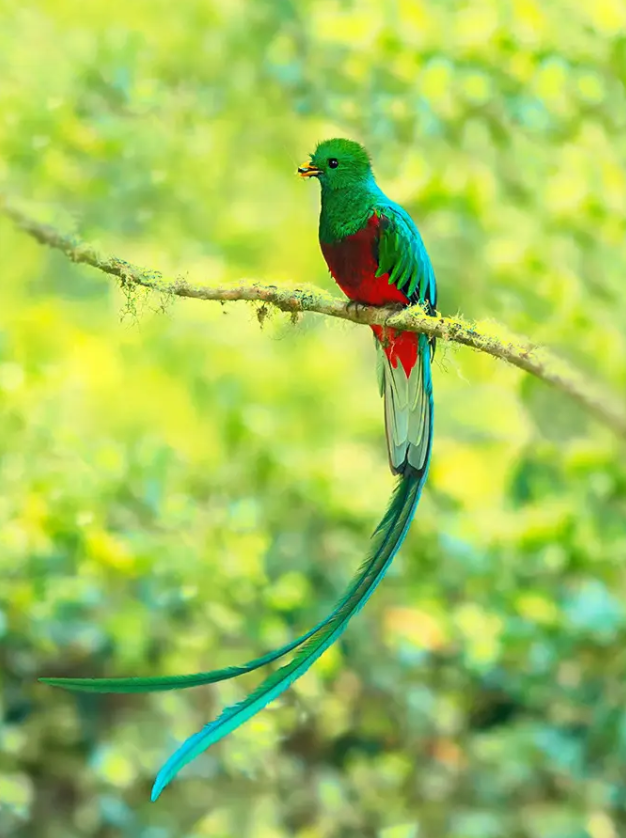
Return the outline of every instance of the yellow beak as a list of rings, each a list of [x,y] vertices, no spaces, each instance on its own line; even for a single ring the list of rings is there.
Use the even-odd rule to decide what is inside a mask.
[[[307,178],[315,176],[321,173],[320,169],[312,164],[307,162],[298,167],[297,173],[303,178]]]

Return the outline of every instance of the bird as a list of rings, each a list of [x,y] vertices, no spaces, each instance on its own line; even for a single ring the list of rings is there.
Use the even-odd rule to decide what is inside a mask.
[[[181,744],[159,771],[150,796],[153,802],[186,764],[250,719],[298,680],[343,633],[354,615],[364,606],[384,576],[404,540],[422,494],[430,465],[434,424],[434,406],[431,368],[435,350],[435,338],[373,324],[379,391],[384,400],[385,433],[390,470],[398,478],[384,516],[373,533],[368,554],[332,612],[303,635],[265,655],[241,665],[189,675],[101,679],[41,678],[44,683],[82,692],[148,692],[186,688],[233,678],[276,661],[295,650],[292,660],[272,673],[244,699],[224,709],[219,716]],[[318,240],[330,274],[352,305],[419,307],[428,315],[436,314],[437,296],[435,274],[422,237],[408,212],[386,196],[376,182],[369,154],[362,145],[350,139],[336,138],[322,141],[297,171],[303,179],[317,179],[322,190]]]

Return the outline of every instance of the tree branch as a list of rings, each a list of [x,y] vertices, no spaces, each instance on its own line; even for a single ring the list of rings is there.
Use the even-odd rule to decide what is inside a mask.
[[[213,301],[261,301],[289,313],[312,312],[367,325],[376,324],[429,335],[443,340],[456,342],[499,358],[541,379],[569,396],[615,432],[626,439],[626,400],[618,400],[544,348],[535,346],[524,338],[501,337],[502,328],[494,327],[491,334],[484,328],[479,329],[461,318],[429,317],[417,306],[402,310],[364,306],[350,306],[344,301],[319,291],[283,288],[255,283],[243,283],[221,287],[194,286],[181,279],[169,280],[159,272],[143,269],[116,257],[99,254],[94,247],[49,225],[41,224],[0,194],[0,211],[9,217],[20,229],[34,238],[41,244],[61,251],[72,261],[85,264],[118,278],[124,287],[139,286],[174,296]]]

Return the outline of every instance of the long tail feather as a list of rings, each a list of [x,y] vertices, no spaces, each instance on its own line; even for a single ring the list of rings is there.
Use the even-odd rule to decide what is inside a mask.
[[[385,392],[386,424],[391,464],[394,471],[405,467],[407,460],[425,478],[424,466],[428,465],[432,435],[432,384],[430,380],[430,362],[428,344],[425,336],[420,336],[418,360],[409,380],[405,378],[401,366],[392,367],[377,341],[379,361],[379,381],[381,392]],[[376,555],[372,554],[369,560],[360,570],[342,598],[329,615],[304,634],[279,648],[241,665],[183,675],[116,678],[65,678],[43,677],[38,680],[48,685],[79,692],[98,693],[143,693],[185,689],[209,684],[238,677],[274,662],[296,649],[330,624],[351,600],[364,577],[369,573],[376,561]],[[398,440],[392,433],[402,421],[403,432]],[[407,440],[409,429],[415,452],[411,448]],[[402,397],[399,390],[408,390]]]
[[[48,685],[58,687],[77,692],[102,693],[141,693],[188,689],[238,677],[275,661],[297,648],[323,626],[325,622],[321,622],[305,634],[285,645],[263,656],[241,665],[233,665],[225,668],[185,675],[115,678],[70,678],[40,677],[39,681]]]
[[[299,647],[327,625],[351,599],[361,579],[358,575],[352,582],[344,595],[329,615],[304,634],[284,645],[260,657],[240,665],[235,665],[220,669],[183,675],[116,678],[68,678],[42,677],[38,679],[41,683],[77,692],[100,693],[141,693],[188,689],[238,677],[274,662]],[[362,573],[369,571],[369,564],[362,569]],[[375,561],[375,557],[371,557],[370,564]]]
[[[404,539],[420,497],[429,462],[419,471],[409,468],[399,480],[385,515],[374,533],[371,553],[359,570],[351,587],[352,595],[344,600],[327,623],[307,640],[291,662],[285,665],[271,675],[243,701],[225,709],[217,719],[186,740],[162,767],[154,783],[151,798],[155,801],[166,786],[184,766],[209,747],[236,729],[284,692],[291,684],[305,673],[313,664],[338,638],[345,630],[350,620],[366,603],[383,577]]]
[[[305,642],[324,626],[334,616],[334,612],[307,632],[299,637],[265,655],[240,665],[233,665],[225,668],[184,675],[116,678],[68,678],[42,677],[38,679],[41,683],[77,692],[100,693],[144,693],[186,689],[230,679],[246,674],[275,661],[297,648]]]

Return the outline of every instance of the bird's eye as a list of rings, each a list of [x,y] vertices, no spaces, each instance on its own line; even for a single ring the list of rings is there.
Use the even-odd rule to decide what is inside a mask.
[[[339,161],[335,158],[329,158],[328,162],[328,166],[331,168],[337,168],[339,164]]]

